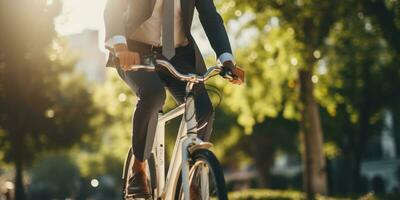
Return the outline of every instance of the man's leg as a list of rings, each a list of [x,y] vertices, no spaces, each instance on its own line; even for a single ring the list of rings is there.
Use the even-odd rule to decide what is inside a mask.
[[[165,100],[165,95],[166,97],[164,86],[158,76],[155,72],[131,71],[124,71],[118,68],[118,72],[121,77],[135,93],[137,97],[137,101],[136,108],[133,115],[132,122],[132,149],[135,159],[133,166],[133,178],[129,181],[128,194],[134,194],[137,198],[142,197],[147,197],[149,194],[146,177],[144,161],[150,156],[151,150],[154,140],[159,111],[161,110]]]
[[[119,74],[123,79],[135,93],[137,97],[137,101],[136,108],[133,115],[132,122],[132,146],[134,155],[141,161],[146,160],[150,155],[153,142],[158,118],[158,114],[162,109],[166,96],[164,85],[158,76],[155,72],[133,71],[125,71],[119,70]]]
[[[213,106],[206,90],[204,84],[196,84],[194,87],[195,97],[196,119],[197,117],[198,127],[202,127],[204,124],[208,124],[206,126],[199,130],[198,134],[201,139],[208,141],[210,137],[212,131],[214,116]],[[175,56],[170,60],[171,64],[178,69],[181,73],[195,73],[195,56],[193,47],[189,45],[180,51],[177,51]],[[167,74],[163,73],[159,75],[175,99],[179,103],[183,103],[185,95],[186,82],[182,82],[171,76]]]

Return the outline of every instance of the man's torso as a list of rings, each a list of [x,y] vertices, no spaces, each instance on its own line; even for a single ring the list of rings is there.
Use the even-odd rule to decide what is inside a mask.
[[[138,30],[138,28],[152,16],[156,2],[156,0],[126,0],[127,4],[127,9],[124,14],[125,18],[125,24],[126,36],[127,38]],[[202,73],[206,71],[206,67],[196,43],[192,37],[190,31],[191,26],[195,7],[195,0],[177,0],[181,2],[179,2],[181,21],[182,30],[189,43],[193,44],[192,46],[195,50],[196,70],[198,73]],[[107,65],[112,66],[112,60],[110,60]]]
[[[126,0],[128,4],[127,10],[125,13],[126,35],[128,39],[133,39],[153,44],[161,44],[161,37],[157,36],[162,34],[161,31],[162,26],[160,25],[162,17],[162,7],[163,0]],[[192,21],[194,9],[194,0],[174,0],[175,8],[175,22],[174,20],[175,28],[174,34],[175,42],[175,46],[180,46],[187,41],[191,42],[190,28]],[[151,33],[148,33],[149,30],[155,28],[158,30]]]
[[[148,19],[141,24],[139,26],[132,34],[128,35],[128,38],[134,40],[142,42],[156,46],[162,46],[161,38],[162,34],[163,10],[163,6],[164,0],[155,0],[154,7],[152,14]],[[188,40],[185,35],[183,25],[181,4],[180,0],[174,0],[174,42],[176,47],[188,45]]]

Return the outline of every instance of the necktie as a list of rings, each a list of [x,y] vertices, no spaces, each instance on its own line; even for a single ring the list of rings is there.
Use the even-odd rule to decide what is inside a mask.
[[[168,59],[170,59],[175,55],[174,38],[174,0],[163,0],[163,11],[162,32],[162,52],[164,56]]]

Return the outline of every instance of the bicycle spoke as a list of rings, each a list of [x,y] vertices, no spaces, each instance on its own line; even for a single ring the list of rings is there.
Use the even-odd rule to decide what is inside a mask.
[[[190,175],[190,183],[193,184],[191,187],[196,187],[196,191],[192,190],[191,192],[197,192],[199,196],[199,199],[203,200],[207,200],[212,199],[217,195],[216,189],[214,181],[214,176],[207,163],[203,161],[198,161],[192,168]]]
[[[201,192],[202,200],[208,200],[209,198],[209,169],[205,163],[204,165],[200,167],[201,179]]]
[[[189,172],[189,176],[190,200],[214,200],[212,199],[221,200],[227,200],[227,196],[225,188],[225,182],[223,178],[222,170],[214,154],[208,150],[201,149],[192,154],[193,163],[191,165]],[[182,186],[180,183],[177,192],[177,196],[175,196],[175,200],[184,200],[184,195],[182,190]]]

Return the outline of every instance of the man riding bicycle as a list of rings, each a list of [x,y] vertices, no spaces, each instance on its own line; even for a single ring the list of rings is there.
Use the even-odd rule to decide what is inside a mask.
[[[106,47],[114,52],[119,61],[118,74],[138,97],[132,121],[132,149],[135,159],[133,166],[133,177],[129,180],[128,193],[137,198],[147,198],[150,194],[148,187],[144,161],[149,158],[154,139],[155,131],[159,112],[162,108],[166,95],[164,87],[168,88],[176,101],[181,104],[184,100],[186,82],[180,81],[162,73],[129,70],[130,66],[140,64],[143,57],[150,55],[158,55],[172,63],[181,73],[204,73],[206,69],[204,61],[191,33],[191,27],[194,10],[196,7],[202,25],[219,61],[223,64],[224,69],[231,72],[233,76],[232,83],[241,84],[244,79],[244,71],[235,66],[231,48],[222,18],[217,12],[213,0],[108,0],[104,14],[104,18],[106,30]],[[213,119],[213,108],[204,84],[196,84],[195,92],[196,120],[198,121],[199,137],[204,140],[208,140],[212,129]]]

